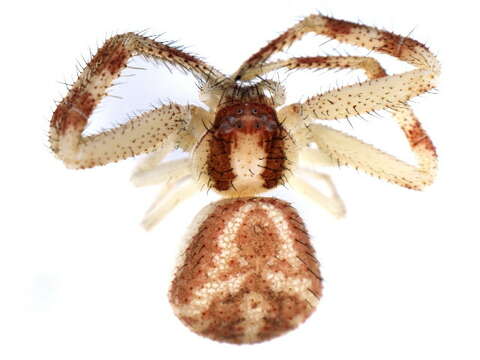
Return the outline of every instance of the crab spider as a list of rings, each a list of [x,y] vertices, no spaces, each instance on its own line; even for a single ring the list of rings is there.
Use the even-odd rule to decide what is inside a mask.
[[[188,241],[170,290],[170,301],[177,316],[195,332],[216,340],[237,343],[254,343],[275,337],[295,327],[312,313],[321,294],[322,285],[317,262],[302,220],[289,204],[277,199],[256,196],[281,184],[287,184],[340,218],[344,213],[344,207],[329,177],[317,171],[321,166],[346,165],[407,188],[419,190],[433,182],[437,163],[435,148],[407,103],[412,98],[434,88],[441,69],[437,59],[424,45],[414,40],[371,27],[319,15],[310,15],[292,27],[247,59],[233,75],[227,76],[201,60],[178,49],[135,33],[128,33],[112,37],[98,50],[56,109],[51,120],[50,141],[52,150],[68,167],[80,169],[103,165],[145,153],[152,153],[137,166],[132,179],[137,186],[163,184],[163,189],[145,217],[144,226],[150,228],[178,203],[202,189],[213,189],[226,198],[206,207],[195,219],[187,237]],[[200,85],[200,99],[209,109],[191,105],[167,104],[139,115],[123,125],[92,136],[81,135],[91,114],[133,56],[140,56],[179,67],[195,75]],[[351,136],[316,122],[320,120],[342,119],[386,109],[404,132],[418,165],[410,165]],[[363,70],[369,80],[313,96],[304,102],[284,106],[285,90],[280,83],[264,78],[270,73],[283,68],[290,69],[346,68]],[[322,35],[335,40],[393,56],[414,66],[414,70],[390,76],[374,58],[353,56],[315,56],[269,61],[270,57],[299,40],[307,33]],[[177,147],[192,155],[187,159],[162,162],[165,156]],[[306,177],[325,182],[332,189],[329,196],[306,182]]]

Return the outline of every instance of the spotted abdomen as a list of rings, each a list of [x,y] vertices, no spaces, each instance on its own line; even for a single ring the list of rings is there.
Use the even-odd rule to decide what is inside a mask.
[[[286,202],[273,198],[256,198],[224,199],[210,205],[199,214],[194,222],[192,233],[172,283],[170,294],[170,301],[177,316],[193,331],[214,340],[239,344],[261,342],[280,335],[296,327],[306,319],[315,309],[322,287],[318,264],[302,220],[294,209]]]

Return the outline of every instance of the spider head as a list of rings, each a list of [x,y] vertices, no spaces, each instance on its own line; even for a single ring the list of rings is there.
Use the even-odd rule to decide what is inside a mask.
[[[199,179],[203,177],[204,183],[226,196],[249,196],[269,190],[284,182],[285,172],[290,164],[288,158],[292,155],[293,143],[287,132],[279,121],[275,109],[260,98],[250,98],[249,101],[237,101],[226,104],[219,108],[216,113],[214,123],[195,150],[194,161],[198,170]]]
[[[277,119],[275,110],[271,107],[261,103],[241,102],[227,106],[218,111],[216,115],[214,125],[212,129],[217,137],[234,136],[239,133],[242,133],[251,135],[256,133],[260,134],[264,137],[274,133],[280,126]]]
[[[221,107],[236,102],[244,102],[256,100],[258,102],[265,103],[274,108],[278,107],[284,104],[285,100],[285,88],[279,82],[270,80],[262,80],[258,82],[237,83],[230,79],[226,79],[221,82],[205,82],[200,85],[200,100],[206,104],[212,111],[218,111]]]

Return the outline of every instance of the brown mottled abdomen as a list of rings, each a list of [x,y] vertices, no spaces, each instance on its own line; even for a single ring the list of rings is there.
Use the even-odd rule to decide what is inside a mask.
[[[192,234],[171,286],[170,301],[177,316],[193,331],[214,340],[239,344],[261,342],[278,336],[298,326],[314,311],[322,288],[318,264],[302,220],[294,209],[287,203],[277,198],[248,198],[226,199],[210,205],[197,216]]]

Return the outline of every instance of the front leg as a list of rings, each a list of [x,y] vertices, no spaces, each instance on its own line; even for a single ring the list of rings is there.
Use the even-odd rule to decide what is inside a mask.
[[[132,56],[142,55],[151,59],[175,65],[193,73],[206,81],[224,78],[222,74],[202,61],[180,50],[133,33],[129,33],[111,37],[93,57],[54,112],[50,125],[50,142],[53,152],[70,167],[83,168],[106,164],[160,148],[173,136],[177,142],[182,141],[191,118],[202,109],[192,106],[167,105],[143,114],[123,125],[96,135],[86,137],[82,135],[92,113],[103,97],[107,95],[107,90],[125,67]]]
[[[189,118],[189,107],[172,104],[161,107],[145,113],[131,120],[123,125],[99,134],[85,137],[82,133],[88,120],[75,106],[66,111],[58,107],[53,119],[60,118],[60,126],[66,122],[71,124],[64,125],[64,129],[56,127],[55,124],[51,127],[50,136],[51,147],[56,156],[60,159],[70,168],[89,168],[114,162],[144,153],[152,152],[167,144],[171,144],[185,134],[185,126]]]
[[[266,62],[271,56],[287,48],[304,37],[307,33],[314,33],[345,43],[368,49],[369,50],[390,55],[421,69],[427,70],[427,74],[439,75],[440,69],[440,64],[433,54],[422,44],[410,38],[401,36],[369,26],[359,24],[316,14],[305,18],[270,42],[244,62],[234,75],[235,80],[244,80],[251,77],[250,71],[254,72]]]

